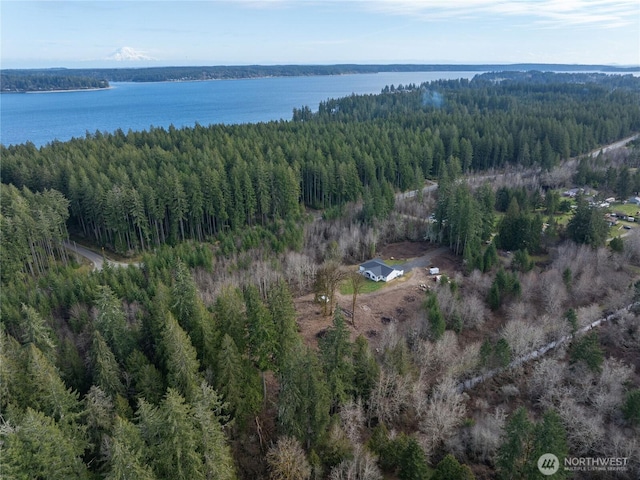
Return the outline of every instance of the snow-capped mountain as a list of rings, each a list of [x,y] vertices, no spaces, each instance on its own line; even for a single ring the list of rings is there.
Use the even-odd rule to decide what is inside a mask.
[[[143,52],[135,49],[131,47],[124,46],[115,51],[114,53],[107,57],[107,60],[118,61],[150,61],[155,59],[147,55]]]

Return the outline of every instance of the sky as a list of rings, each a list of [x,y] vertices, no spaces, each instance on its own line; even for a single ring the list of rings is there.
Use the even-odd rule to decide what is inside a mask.
[[[640,65],[640,0],[327,0],[89,1],[0,1],[0,68],[89,67],[128,67],[190,65],[397,63],[427,64],[541,63],[596,64],[634,66]]]

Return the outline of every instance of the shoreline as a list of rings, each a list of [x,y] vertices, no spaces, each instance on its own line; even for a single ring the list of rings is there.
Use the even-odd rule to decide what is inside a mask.
[[[112,89],[116,87],[111,86],[105,87],[84,88],[70,89],[44,90],[22,91],[6,91],[0,92],[0,94],[43,94],[56,93],[79,92],[91,92],[107,90]]]

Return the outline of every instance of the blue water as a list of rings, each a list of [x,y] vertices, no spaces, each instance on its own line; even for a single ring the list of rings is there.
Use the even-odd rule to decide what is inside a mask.
[[[408,72],[332,76],[286,77],[195,82],[133,83],[113,83],[110,90],[27,94],[0,94],[0,143],[6,146],[31,141],[38,147],[55,140],[65,141],[75,137],[84,137],[86,133],[137,130],[146,130],[150,127],[193,126],[196,122],[205,125],[217,123],[230,124],[253,123],[292,118],[293,108],[308,106],[315,112],[320,102],[330,98],[337,98],[353,94],[379,93],[385,86],[423,82],[439,79],[472,78],[477,72]]]

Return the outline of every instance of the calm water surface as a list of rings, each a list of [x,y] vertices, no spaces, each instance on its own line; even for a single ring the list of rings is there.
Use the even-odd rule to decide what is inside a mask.
[[[55,140],[65,141],[75,137],[82,137],[88,132],[112,132],[118,129],[145,130],[150,127],[193,126],[196,122],[205,125],[216,123],[231,124],[264,122],[274,120],[291,120],[293,108],[308,106],[315,111],[319,103],[329,98],[337,98],[352,94],[379,93],[385,86],[423,82],[440,79],[471,78],[480,72],[405,72],[333,76],[289,77],[193,82],[140,83],[113,83],[110,90],[72,92],[0,95],[0,142],[6,146],[31,141],[38,147]]]

